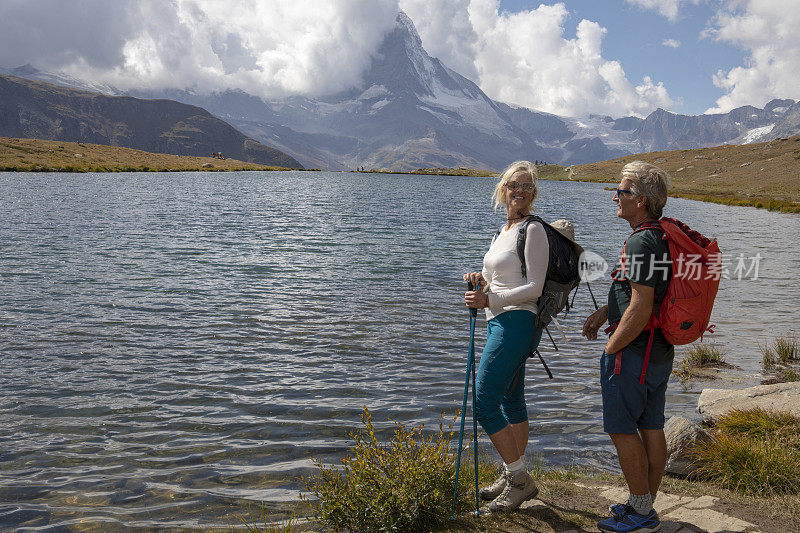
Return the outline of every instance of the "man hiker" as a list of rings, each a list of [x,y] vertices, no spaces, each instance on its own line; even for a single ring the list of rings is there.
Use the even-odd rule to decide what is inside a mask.
[[[607,321],[611,324],[605,332],[610,333],[601,360],[601,380],[604,431],[611,436],[630,494],[627,502],[610,506],[611,517],[598,523],[600,531],[617,532],[655,532],[662,527],[653,505],[663,474],[666,460],[666,442],[664,434],[665,393],[673,362],[674,350],[658,328],[650,328],[652,314],[658,310],[671,277],[671,267],[667,243],[656,223],[661,216],[667,199],[668,177],[660,168],[641,161],[636,161],[623,166],[621,180],[612,200],[617,204],[617,216],[628,222],[633,232],[624,244],[619,268],[613,272],[607,304],[588,317],[583,328],[583,335],[590,340],[597,339],[599,328]]]

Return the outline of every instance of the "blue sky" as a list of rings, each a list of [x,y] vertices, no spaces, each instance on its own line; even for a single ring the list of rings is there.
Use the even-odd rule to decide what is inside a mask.
[[[709,37],[701,38],[702,33],[716,14],[715,3],[681,4],[677,20],[671,21],[658,13],[621,0],[568,0],[564,3],[571,14],[565,27],[565,37],[574,38],[577,25],[582,18],[595,21],[607,30],[603,40],[603,58],[620,61],[629,78],[638,80],[647,75],[663,83],[676,103],[674,110],[683,114],[700,114],[712,107],[724,91],[713,84],[713,75],[720,69],[726,71],[744,63],[745,55],[742,49],[731,44],[716,41]],[[536,8],[542,3],[522,0],[501,0],[499,10],[512,13]],[[680,46],[675,48],[661,44],[668,39],[678,41]]]

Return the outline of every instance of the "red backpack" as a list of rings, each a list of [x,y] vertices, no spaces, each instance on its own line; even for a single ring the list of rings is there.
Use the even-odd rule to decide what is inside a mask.
[[[668,343],[675,345],[684,345],[703,337],[704,332],[713,332],[714,325],[709,326],[710,317],[721,278],[721,255],[716,239],[710,239],[695,231],[679,220],[665,217],[654,223],[646,223],[637,228],[632,234],[646,229],[657,228],[663,230],[663,238],[667,241],[672,269],[672,275],[665,295],[660,305],[658,313],[653,313],[645,329],[650,331],[640,382],[644,382],[655,330],[660,329]],[[625,249],[623,245],[621,267],[624,272]],[[617,356],[617,369],[620,364],[621,351]]]

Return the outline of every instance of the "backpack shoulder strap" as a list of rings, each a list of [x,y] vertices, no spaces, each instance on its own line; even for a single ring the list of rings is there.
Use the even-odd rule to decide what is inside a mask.
[[[628,237],[624,241],[620,257],[620,267],[615,269],[611,274],[612,279],[616,281],[621,281],[625,280],[625,271],[626,245],[629,238],[635,234],[648,229],[654,229],[662,231],[663,238],[666,238],[666,232],[659,222],[661,221],[650,222],[652,221],[646,221],[631,232]],[[623,277],[618,277],[621,271]]]
[[[533,222],[539,222],[546,228],[546,224],[538,215],[529,215],[522,223],[518,231],[517,242],[517,254],[521,264],[521,271],[523,278],[527,278],[527,270],[525,258],[525,249],[528,226]]]
[[[626,239],[623,244],[623,249],[622,253],[624,256],[625,250],[625,245],[628,239],[635,234],[645,230],[652,229],[660,230],[666,239],[666,232],[661,225],[659,221],[652,222],[648,221],[642,224],[632,231]]]
[[[633,235],[639,232],[649,229],[654,229],[659,230],[665,232],[664,228],[661,226],[660,221],[646,221],[632,231],[628,238]]]

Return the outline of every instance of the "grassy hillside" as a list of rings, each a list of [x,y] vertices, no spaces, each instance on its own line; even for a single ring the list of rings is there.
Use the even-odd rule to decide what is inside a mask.
[[[747,205],[779,211],[800,213],[800,135],[762,143],[743,145],[727,145],[709,148],[654,152],[627,156],[596,163],[563,167],[556,165],[540,166],[540,176],[545,179],[609,182],[618,182],[620,170],[624,164],[636,160],[641,160],[654,164],[667,171],[673,180],[670,195],[732,205]]]
[[[153,153],[127,148],[84,143],[0,137],[0,171],[41,171],[86,172],[155,171],[222,171],[245,170],[285,170],[280,167],[275,167],[229,159],[223,160],[206,157],[179,156]]]
[[[297,168],[303,168],[300,163],[285,153],[251,139],[203,108],[165,99],[141,99],[125,96],[113,96],[0,74],[0,136],[15,138],[31,138],[125,147],[155,153],[190,156],[205,156],[217,151],[235,159],[258,164]]]

